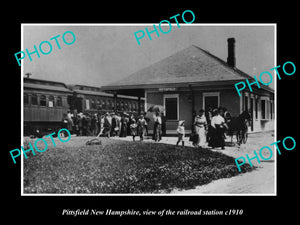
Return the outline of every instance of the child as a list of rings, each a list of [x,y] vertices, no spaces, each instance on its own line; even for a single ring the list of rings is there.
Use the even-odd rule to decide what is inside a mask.
[[[176,144],[177,147],[179,143],[181,140],[182,142],[182,146],[184,146],[184,141],[183,139],[185,135],[184,120],[180,120],[178,124],[177,132],[178,136],[178,140]]]
[[[146,129],[147,123],[144,117],[144,114],[141,114],[137,122],[138,128],[137,126],[138,130],[138,133],[140,137],[140,141],[143,141],[144,137],[146,133]]]
[[[137,124],[135,119],[133,115],[132,115],[129,121],[130,127],[130,132],[133,138],[133,141],[135,141],[135,137],[137,133]]]

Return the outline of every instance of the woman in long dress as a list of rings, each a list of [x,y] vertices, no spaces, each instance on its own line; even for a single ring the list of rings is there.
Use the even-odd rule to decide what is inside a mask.
[[[227,126],[223,117],[220,115],[218,110],[214,110],[214,114],[215,114],[212,118],[211,122],[212,132],[211,139],[209,145],[210,146],[213,148],[217,147],[221,147],[223,150],[225,145],[224,135],[225,127],[227,127]]]
[[[127,135],[127,119],[126,119],[124,114],[122,114],[120,122],[120,127],[121,125],[119,136],[122,137],[126,137]]]
[[[204,110],[200,109],[202,110],[199,110],[199,115],[196,116],[194,121],[195,131],[198,136],[199,136],[198,140],[196,144],[197,147],[201,147],[201,148],[206,146],[206,129],[207,123],[206,118],[204,114]]]

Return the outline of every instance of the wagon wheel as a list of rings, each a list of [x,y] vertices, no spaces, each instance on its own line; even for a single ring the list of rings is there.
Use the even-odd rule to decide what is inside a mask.
[[[245,144],[246,144],[248,137],[248,132],[246,131],[242,133],[242,143]]]
[[[238,131],[236,134],[237,140],[237,144],[240,145],[241,145],[243,139],[243,135],[242,132]]]

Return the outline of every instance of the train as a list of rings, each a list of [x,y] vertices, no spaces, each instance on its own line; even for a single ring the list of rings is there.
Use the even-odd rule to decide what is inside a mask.
[[[119,95],[115,98],[114,94],[101,91],[101,87],[96,87],[77,84],[73,85],[67,84],[60,82],[23,77],[23,126],[24,136],[35,135],[37,131],[40,135],[56,132],[61,129],[63,116],[69,111],[77,113],[88,113],[92,114],[97,113],[103,114],[104,113],[113,111],[117,113],[139,113],[144,110],[145,100],[143,97],[139,101],[137,97],[121,95]]]

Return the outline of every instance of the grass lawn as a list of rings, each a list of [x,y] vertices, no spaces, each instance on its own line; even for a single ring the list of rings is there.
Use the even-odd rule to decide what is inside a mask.
[[[235,176],[253,169],[248,164],[244,164],[242,168],[242,172],[239,172],[233,158],[218,152],[214,152],[206,149],[202,150],[190,147],[177,147],[173,145],[150,143],[132,142],[102,138],[101,137],[102,145],[96,145],[86,146],[85,142],[91,138],[79,138],[76,145],[70,141],[67,143],[60,143],[56,140],[57,146],[53,147],[49,144],[46,151],[24,159],[24,193],[169,193],[173,188],[182,189],[189,189],[194,188],[199,185],[207,184],[213,180]]]

